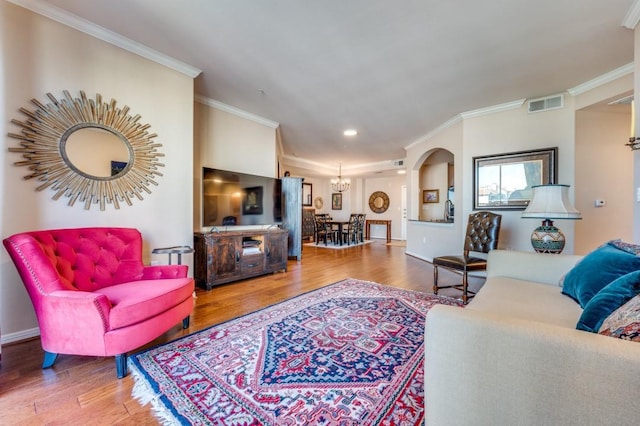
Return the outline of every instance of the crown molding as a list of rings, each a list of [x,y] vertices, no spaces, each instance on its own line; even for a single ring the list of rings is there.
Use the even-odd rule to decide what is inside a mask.
[[[567,91],[570,95],[575,96],[579,95],[615,80],[629,74],[633,74],[634,70],[634,63],[632,62],[611,71],[579,85],[569,89]]]
[[[62,9],[40,0],[7,0],[7,1],[84,33],[103,41],[150,60],[193,78],[196,77],[203,72],[199,69],[125,37]]]
[[[395,164],[396,161],[406,159],[402,158],[403,159],[388,160],[366,163],[361,163],[353,165],[341,165],[342,174],[348,177],[353,177],[365,175],[370,175],[382,171],[397,170],[406,169],[405,165],[400,166]],[[328,164],[290,155],[284,155],[283,158],[289,167],[297,167],[313,171],[320,176],[335,176],[339,170],[338,163]]]
[[[466,119],[478,117],[492,114],[509,110],[521,108],[526,100],[525,98],[518,100],[496,105],[482,108],[461,113],[462,119]]]
[[[279,123],[262,117],[245,111],[235,107],[228,105],[216,100],[200,95],[196,94],[194,99],[198,102],[213,108],[230,113],[235,115],[275,129],[279,127]]]
[[[463,120],[467,119],[496,113],[519,108],[523,105],[526,100],[524,98],[518,100],[496,105],[460,113],[412,143],[404,147],[405,150],[409,150],[419,144],[427,141],[439,133]]]
[[[419,144],[427,141],[432,138],[439,133],[448,128],[462,121],[462,114],[458,114],[453,117],[447,121],[426,134],[410,144],[404,147],[405,150],[409,150]]]
[[[623,26],[629,29],[634,30],[640,20],[640,0],[634,0],[633,4],[630,7],[622,22],[622,26]]]

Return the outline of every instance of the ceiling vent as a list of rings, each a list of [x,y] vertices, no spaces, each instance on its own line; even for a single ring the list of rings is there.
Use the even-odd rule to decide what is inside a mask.
[[[563,106],[563,95],[556,95],[547,97],[529,100],[528,105],[528,112],[533,113],[562,108]]]

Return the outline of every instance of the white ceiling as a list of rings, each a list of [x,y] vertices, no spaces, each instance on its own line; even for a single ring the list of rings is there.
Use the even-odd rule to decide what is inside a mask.
[[[323,0],[130,0],[122,1],[84,0],[48,0],[44,1],[204,71],[196,79],[196,93],[280,124],[285,155],[300,161],[336,168],[340,161],[344,172],[364,164],[385,162],[406,157],[404,148],[460,113],[525,98],[535,98],[562,92],[633,62],[633,32],[621,25],[634,0],[440,0]],[[341,134],[348,127],[358,128],[359,135],[351,140]]]

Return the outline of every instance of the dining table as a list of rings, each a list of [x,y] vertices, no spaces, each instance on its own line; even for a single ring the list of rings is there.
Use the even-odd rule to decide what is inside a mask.
[[[334,226],[338,227],[337,228],[336,232],[339,237],[339,245],[342,246],[343,242],[342,235],[344,227],[346,224],[348,226],[350,222],[348,221],[328,220],[327,219],[326,224],[330,226],[332,231],[334,230]],[[335,240],[334,243],[335,245]]]

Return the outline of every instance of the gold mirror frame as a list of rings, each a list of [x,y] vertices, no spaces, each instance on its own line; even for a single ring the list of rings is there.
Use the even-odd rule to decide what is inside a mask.
[[[375,191],[377,192],[373,192],[369,198],[369,206],[372,211],[379,214],[385,212],[389,207],[389,199],[388,195],[384,192],[380,191]],[[381,205],[377,205],[381,203]]]
[[[50,93],[46,94],[52,103],[44,104],[35,99],[31,101],[38,108],[32,111],[20,107],[20,112],[30,117],[24,122],[12,119],[12,123],[22,128],[21,134],[8,133],[9,137],[20,140],[20,148],[9,148],[10,152],[21,153],[25,160],[13,163],[17,166],[27,166],[31,172],[23,179],[35,179],[44,182],[35,189],[40,191],[50,187],[56,192],[52,197],[55,201],[63,195],[70,198],[68,205],[73,206],[76,201],[84,202],[84,208],[88,210],[92,204],[100,204],[100,210],[105,210],[106,203],[112,203],[117,210],[123,200],[130,206],[133,197],[143,200],[141,192],[151,193],[149,184],[158,185],[153,179],[154,175],[163,176],[157,169],[165,166],[157,160],[165,155],[156,150],[163,145],[151,141],[158,135],[147,133],[150,125],[138,123],[141,115],[129,116],[129,107],[117,108],[114,98],[108,103],[103,102],[101,94],[96,94],[95,100],[87,98],[84,92],[80,90],[80,98],[73,99],[66,89],[63,93],[65,98],[59,101]],[[114,134],[124,142],[129,153],[129,160],[125,168],[114,176],[104,177],[92,176],[81,171],[69,159],[64,148],[69,136],[75,131],[84,128],[99,128]]]

